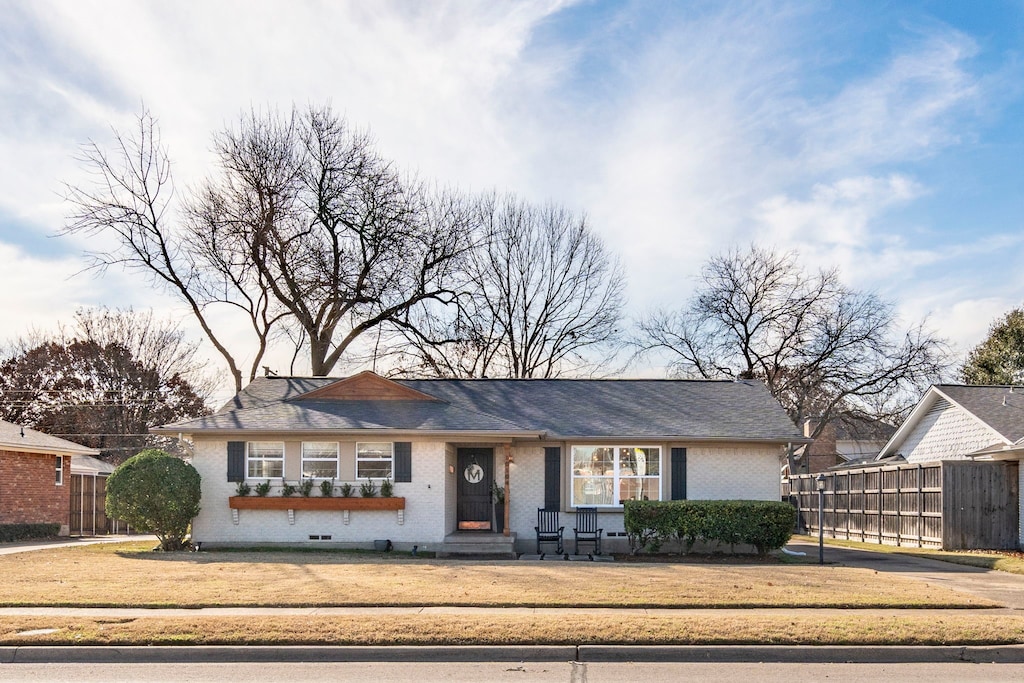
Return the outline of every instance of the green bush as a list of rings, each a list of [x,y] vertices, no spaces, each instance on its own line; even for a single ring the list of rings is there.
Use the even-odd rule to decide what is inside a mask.
[[[716,500],[682,500],[678,501],[626,501],[624,505],[624,524],[634,552],[642,550],[657,551],[669,540],[678,540],[684,552],[689,552],[697,541],[732,545],[742,544],[754,546],[759,554],[783,547],[792,535],[796,517],[796,510],[787,503],[774,501]]]
[[[35,523],[15,523],[13,524],[0,524],[0,542],[10,542],[23,540],[42,539],[59,536],[60,524]]]
[[[190,523],[200,510],[200,475],[190,464],[161,450],[148,449],[122,463],[108,478],[106,493],[106,513],[108,517],[122,520],[142,531],[157,534],[163,550],[179,550],[185,547]]]

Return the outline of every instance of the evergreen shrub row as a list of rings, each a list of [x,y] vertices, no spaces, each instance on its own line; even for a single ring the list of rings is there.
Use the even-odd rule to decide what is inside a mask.
[[[731,545],[743,544],[754,546],[759,555],[783,547],[793,534],[797,512],[789,503],[774,501],[725,500],[677,500],[673,501],[626,501],[624,505],[624,522],[634,554],[643,550],[657,552],[666,541],[679,540],[683,551],[689,552],[697,541]]]
[[[40,539],[55,537],[59,534],[60,524],[32,523],[18,523],[16,524],[0,524],[0,542],[10,542],[23,540]]]

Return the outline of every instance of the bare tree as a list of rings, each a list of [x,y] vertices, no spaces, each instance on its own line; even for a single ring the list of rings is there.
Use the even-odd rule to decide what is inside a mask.
[[[796,252],[782,253],[754,246],[744,251],[736,250],[711,258],[702,270],[701,283],[686,307],[676,311],[654,311],[640,320],[638,346],[644,351],[667,351],[673,375],[706,378],[760,378],[798,424],[806,417],[818,417],[816,437],[829,421],[847,415],[890,420],[901,414],[927,384],[939,378],[947,361],[946,343],[926,330],[923,323],[899,332],[893,304],[872,293],[852,290],[841,284],[837,269],[808,273],[799,266]]]
[[[243,374],[237,361],[212,328],[210,310],[217,305],[246,313],[257,345],[248,375],[255,378],[266,350],[285,323],[298,329],[314,375],[327,375],[358,338],[386,322],[404,315],[414,305],[429,300],[452,301],[455,263],[468,248],[467,216],[461,199],[453,193],[430,192],[420,183],[404,178],[375,151],[368,135],[354,130],[328,108],[313,108],[288,115],[250,113],[213,138],[218,170],[179,206],[172,206],[170,168],[151,117],[143,115],[137,138],[118,138],[118,161],[114,164],[95,144],[88,147],[84,160],[101,178],[96,188],[70,188],[69,196],[75,208],[66,232],[114,236],[116,247],[93,255],[93,265],[102,268],[117,264],[141,271],[183,299],[229,367],[239,390]]]
[[[617,349],[618,326],[624,302],[625,279],[622,267],[588,226],[586,219],[556,205],[534,207],[512,196],[491,196],[480,199],[475,220],[480,243],[465,262],[469,285],[453,305],[443,308],[436,305],[418,308],[402,329],[409,344],[402,367],[413,373],[457,377],[552,377],[600,370]]]
[[[251,264],[238,258],[237,246],[202,231],[202,215],[190,216],[177,206],[170,161],[154,117],[146,110],[138,119],[137,129],[131,135],[115,132],[114,152],[108,153],[93,141],[84,147],[79,161],[92,176],[92,182],[67,187],[67,199],[72,207],[63,233],[89,236],[114,245],[107,249],[88,253],[91,267],[101,272],[114,265],[139,274],[183,301],[229,368],[236,390],[241,390],[243,374],[238,360],[222,341],[220,333],[214,329],[215,310],[223,306],[244,310],[262,340],[269,334],[276,317],[267,315],[266,283],[253,276]],[[257,350],[248,374],[249,380],[256,376],[266,345]]]

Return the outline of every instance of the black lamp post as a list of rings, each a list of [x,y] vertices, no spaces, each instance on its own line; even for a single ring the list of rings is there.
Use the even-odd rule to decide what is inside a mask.
[[[824,565],[823,544],[823,509],[824,493],[826,482],[826,478],[823,473],[819,473],[815,479],[818,495],[818,524],[819,546],[819,564]]]

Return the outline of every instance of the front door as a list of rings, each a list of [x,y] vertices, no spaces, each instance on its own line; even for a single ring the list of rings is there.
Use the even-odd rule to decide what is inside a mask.
[[[490,530],[492,522],[491,486],[493,481],[493,448],[458,448],[457,453],[457,521],[459,530]]]

